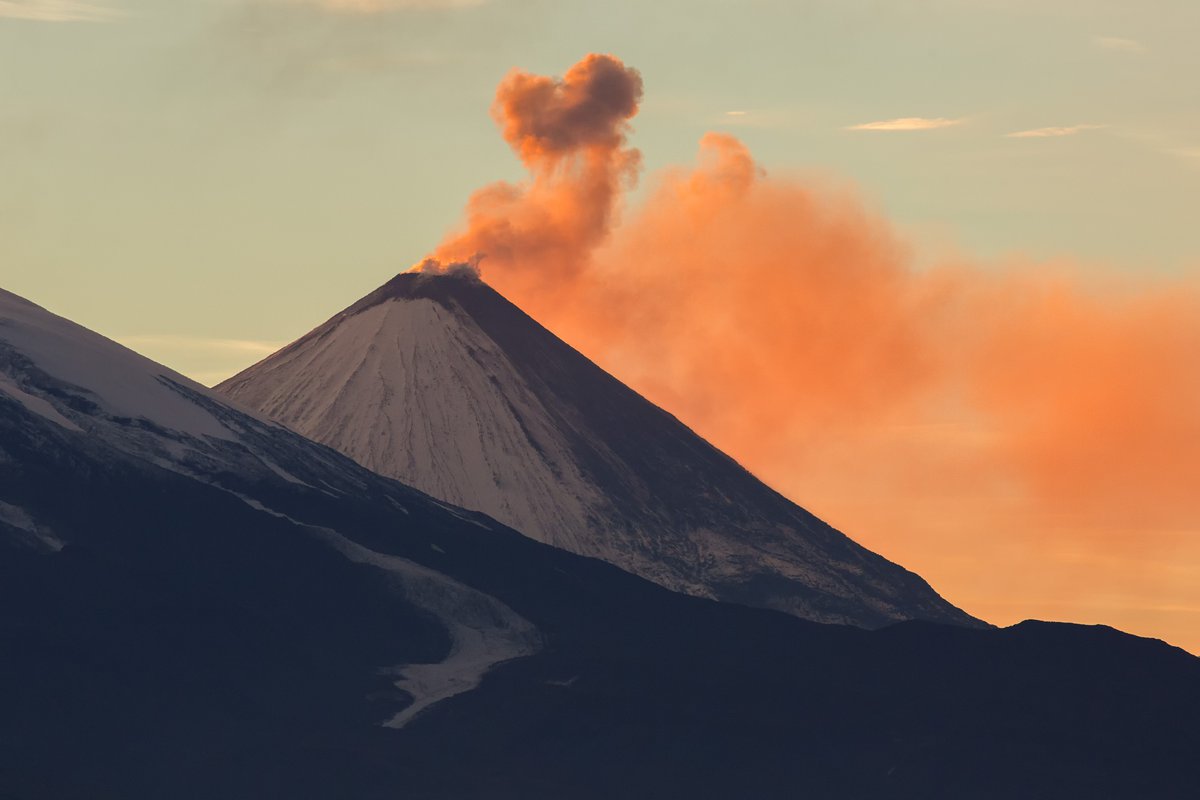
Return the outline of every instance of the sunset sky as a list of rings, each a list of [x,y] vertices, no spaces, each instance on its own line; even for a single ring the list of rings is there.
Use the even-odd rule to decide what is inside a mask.
[[[558,0],[0,0],[0,285],[210,384],[263,357],[441,246],[482,241],[461,223],[471,194],[494,181],[526,182],[514,214],[609,201],[595,229],[555,228],[556,247],[508,265],[500,256],[484,262],[484,277],[562,336],[851,537],[922,574],[950,601],[996,624],[1034,618],[1104,623],[1200,651],[1200,448],[1200,87],[1200,6],[1193,1],[1037,0],[573,2]],[[558,175],[561,154],[524,151],[518,133],[504,137],[489,112],[505,75],[561,76],[588,53],[611,53],[640,74],[643,93],[621,141],[588,144],[614,195],[600,202]]]

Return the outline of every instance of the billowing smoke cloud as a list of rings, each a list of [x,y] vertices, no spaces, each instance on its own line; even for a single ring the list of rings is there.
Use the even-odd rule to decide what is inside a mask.
[[[625,146],[630,120],[637,112],[642,93],[641,76],[612,56],[592,54],[583,59],[558,80],[514,70],[500,84],[492,112],[505,137],[531,174],[527,184],[495,183],[476,192],[468,203],[465,229],[449,237],[434,253],[435,263],[463,263],[484,256],[489,268],[505,274],[510,284],[522,282],[532,288],[543,284],[546,273],[578,274],[592,251],[606,239],[623,190],[635,182],[641,154]]]
[[[697,165],[654,175],[645,203],[613,224],[638,161],[624,140],[642,90],[638,75],[608,56],[589,56],[559,81],[514,72],[501,84],[494,111],[506,137],[531,172],[529,184],[485,187],[471,199],[464,228],[435,253],[446,262],[484,253],[486,280],[562,337],[791,495],[866,543],[922,572],[951,599],[1000,622],[1031,615],[1102,621],[1160,635],[1200,651],[1200,566],[1200,282],[1150,286],[1069,264],[981,264],[962,258],[933,268],[917,267],[912,245],[850,192],[797,176],[769,177],[737,139],[717,133],[703,137]]]

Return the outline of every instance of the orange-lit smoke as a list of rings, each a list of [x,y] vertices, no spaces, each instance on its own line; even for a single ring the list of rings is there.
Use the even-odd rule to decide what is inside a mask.
[[[514,72],[501,86],[494,111],[506,137],[531,171],[528,185],[487,187],[471,199],[465,228],[435,253],[451,261],[482,251],[487,281],[556,333],[756,471],[866,544],[921,572],[950,598],[989,617],[1066,616],[1141,625],[1094,610],[1139,602],[1165,608],[1200,631],[1200,289],[1194,280],[1149,287],[1083,277],[1077,264],[952,264],[917,269],[909,243],[850,193],[796,178],[767,176],[739,141],[724,134],[705,135],[697,164],[656,175],[644,204],[612,224],[638,159],[623,138],[641,92],[640,79],[611,57],[589,56],[558,82]],[[1200,651],[1200,639],[1190,640],[1160,619],[1146,628]],[[1011,614],[1004,606],[1024,591],[1032,600]]]
[[[476,192],[468,202],[465,230],[449,237],[434,253],[435,262],[426,262],[425,269],[485,257],[509,274],[510,283],[524,275],[530,285],[541,284],[547,271],[559,272],[561,281],[580,270],[582,259],[606,239],[623,190],[636,179],[641,154],[624,146],[630,119],[636,114],[642,94],[641,76],[612,56],[591,54],[572,67],[560,80],[514,70],[501,82],[491,111],[505,138],[531,174],[526,184],[494,183]]]

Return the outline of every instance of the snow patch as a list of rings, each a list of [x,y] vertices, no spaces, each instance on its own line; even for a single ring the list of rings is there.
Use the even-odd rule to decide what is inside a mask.
[[[0,374],[0,393],[4,393],[15,400],[31,412],[53,422],[66,429],[75,432],[84,432],[81,428],[63,415],[48,401],[40,397],[28,393],[19,386],[8,375]]]
[[[385,570],[398,578],[398,585],[406,600],[435,616],[452,638],[450,651],[441,662],[426,664],[407,664],[389,668],[387,673],[398,678],[395,685],[412,697],[412,703],[384,723],[385,727],[402,728],[424,711],[441,701],[477,688],[490,669],[502,663],[535,654],[540,649],[541,639],[535,626],[497,599],[407,559],[371,550],[328,528],[308,525],[267,507],[252,498],[237,494],[246,504],[255,509],[309,528],[351,561]]]
[[[0,501],[0,521],[30,536],[34,545],[40,549],[55,553],[61,551],[66,544],[57,537],[46,527],[38,524],[30,514],[23,508]]]
[[[394,672],[400,679],[396,685],[414,698],[412,704],[386,722],[386,727],[401,728],[434,704],[477,687],[492,668],[504,662],[533,655],[540,649],[541,640],[536,628],[497,599],[406,559],[373,551],[330,531],[334,538],[330,542],[351,560],[376,566],[398,576],[407,600],[434,614],[449,631],[452,641],[450,652],[441,663],[401,665]]]
[[[256,453],[255,455],[261,463],[279,477],[288,482],[297,485],[312,489],[316,488],[296,477],[262,454]]]

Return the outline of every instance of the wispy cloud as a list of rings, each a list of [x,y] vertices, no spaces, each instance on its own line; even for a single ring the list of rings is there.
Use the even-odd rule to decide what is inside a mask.
[[[1081,125],[1058,127],[1049,127],[1013,132],[1005,135],[1010,138],[1046,138],[1072,136],[1084,131],[1101,129],[1108,126],[1093,124],[1079,124]]]
[[[283,346],[285,342],[201,337],[169,334],[117,336],[119,342],[134,350],[149,349],[194,353],[208,355],[235,355],[264,356],[269,355]]]
[[[139,334],[113,337],[120,343],[160,363],[165,364],[207,386],[211,386],[280,349],[286,343],[278,341],[235,339],[173,334]]]
[[[1133,39],[1111,36],[1096,36],[1092,38],[1092,43],[1097,47],[1108,50],[1130,53],[1144,53],[1146,49],[1142,42]]]
[[[760,108],[735,108],[705,117],[704,125],[731,128],[764,129],[778,130],[791,129],[811,124],[810,112],[806,108],[790,107],[764,107]]]
[[[1175,147],[1167,149],[1163,152],[1181,159],[1193,166],[1200,168],[1200,147]]]
[[[366,14],[410,10],[428,10],[470,8],[484,5],[491,0],[270,0],[278,4],[302,5],[313,6],[331,11]]]
[[[921,131],[945,128],[958,125],[966,120],[960,119],[940,118],[906,117],[847,126],[846,130],[859,131]]]
[[[4,18],[46,22],[91,22],[108,20],[120,15],[116,10],[96,3],[79,0],[0,0],[0,18]]]
[[[1122,128],[1114,129],[1114,135],[1135,143],[1159,154],[1179,159],[1190,166],[1200,168],[1200,145],[1193,136],[1174,131]]]

